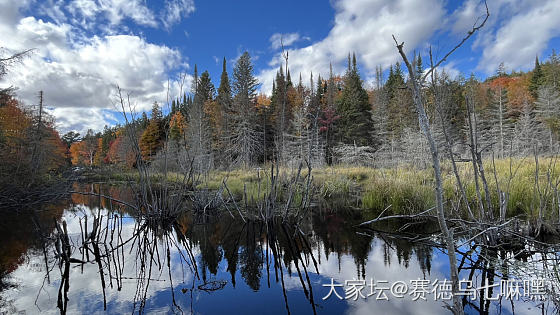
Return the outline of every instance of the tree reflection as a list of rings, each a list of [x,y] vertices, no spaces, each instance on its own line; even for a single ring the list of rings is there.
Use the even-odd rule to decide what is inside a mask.
[[[72,291],[80,288],[78,277],[72,270],[79,270],[86,275],[90,269],[96,277],[89,288],[99,293],[99,304],[111,312],[110,296],[112,291],[120,291],[129,284],[134,290],[131,303],[132,313],[152,312],[154,292],[164,292],[166,301],[172,308],[171,312],[181,313],[186,311],[190,302],[191,312],[195,314],[197,294],[219,294],[226,288],[241,290],[236,280],[239,275],[252,291],[262,291],[264,286],[281,290],[286,312],[291,313],[292,297],[288,292],[297,283],[297,290],[309,305],[308,311],[315,312],[322,301],[315,296],[318,286],[313,277],[318,275],[322,264],[327,266],[330,260],[336,260],[340,274],[346,271],[342,259],[347,256],[352,268],[351,273],[362,279],[370,279],[372,253],[376,253],[385,265],[397,264],[403,270],[417,265],[426,278],[432,271],[432,260],[438,248],[424,241],[432,228],[428,225],[414,226],[403,232],[390,222],[371,230],[356,229],[357,223],[364,220],[362,212],[324,210],[314,212],[296,224],[278,218],[266,221],[245,221],[227,214],[186,214],[170,224],[157,223],[136,213],[132,214],[103,198],[81,195],[72,197],[72,203],[90,204],[94,207],[59,205],[46,207],[27,216],[5,216],[4,228],[0,230],[0,266],[3,275],[11,273],[21,262],[21,257],[33,252],[44,259],[45,283],[55,278],[58,295],[55,304],[63,314],[72,309]],[[461,276],[467,279],[494,284],[511,276],[519,268],[510,262],[530,262],[536,251],[527,251],[525,243],[506,249],[491,249],[475,245],[460,249],[457,254]],[[492,313],[496,306],[488,299],[480,301],[463,301],[469,311],[482,314]],[[72,232],[64,231],[63,208],[67,208],[64,218],[77,217],[77,224]],[[107,195],[110,188],[86,187]],[[555,264],[549,264],[549,277],[555,273]],[[119,197],[125,201],[127,194],[122,192]],[[489,296],[498,294],[490,288]],[[31,230],[35,233],[17,232]],[[540,255],[552,255],[549,251]],[[1,276],[0,283],[6,285]]]

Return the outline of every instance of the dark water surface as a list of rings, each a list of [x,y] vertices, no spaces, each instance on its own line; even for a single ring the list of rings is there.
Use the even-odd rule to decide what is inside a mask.
[[[74,195],[72,199],[26,211],[4,214],[0,223],[0,313],[14,314],[18,313],[119,314],[125,313],[268,314],[450,314],[442,300],[435,300],[432,292],[415,301],[411,280],[430,280],[429,290],[435,287],[432,282],[449,278],[448,257],[439,248],[411,243],[394,234],[381,234],[354,228],[356,224],[367,219],[361,211],[324,209],[316,211],[296,226],[277,222],[245,222],[226,213],[216,216],[198,216],[186,215],[171,227],[156,227],[100,197]],[[535,253],[507,265],[500,259],[508,253],[483,253],[494,258],[481,262],[481,253],[477,250],[457,258],[462,264],[461,278],[470,278],[479,285],[485,278],[496,283],[506,277],[522,280],[535,279],[541,256]],[[529,314],[556,313],[551,301],[532,301],[529,295],[518,300],[472,301],[464,308],[468,314]],[[62,261],[55,236],[55,222],[66,222],[73,260],[69,264]],[[379,288],[404,281],[410,288],[400,299],[386,290],[388,301],[377,299],[378,290],[371,297],[371,280]],[[102,191],[122,200],[132,199],[128,191],[110,186]],[[334,289],[343,298],[347,292],[351,297],[340,300],[333,294],[327,299],[322,299],[330,292],[330,282],[345,285]],[[414,227],[422,234],[437,229],[429,223]],[[362,288],[356,299],[349,291],[353,280]],[[394,232],[400,224],[382,226],[386,231]],[[500,289],[496,288],[489,296],[497,296]]]

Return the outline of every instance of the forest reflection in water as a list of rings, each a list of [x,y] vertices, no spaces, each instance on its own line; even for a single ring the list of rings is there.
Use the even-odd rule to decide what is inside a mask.
[[[385,281],[389,284],[418,279],[433,281],[449,279],[446,253],[437,248],[421,243],[414,243],[393,233],[403,224],[386,222],[379,228],[390,233],[379,233],[355,228],[356,224],[366,219],[362,211],[318,209],[297,225],[283,223],[279,220],[268,222],[245,222],[226,213],[206,216],[183,215],[173,226],[157,226],[102,197],[75,195],[68,201],[27,212],[5,216],[0,233],[0,312],[53,313],[150,313],[249,314],[256,313],[283,314],[449,314],[443,302],[428,295],[426,300],[415,301],[409,296],[379,301],[366,286],[362,292],[367,298],[341,300],[333,295],[326,299],[330,283],[345,284],[345,280]],[[460,276],[476,283],[498,283],[502,278],[532,279],[547,266],[545,257],[552,259],[550,250],[544,255],[531,251],[515,251],[516,258],[510,259],[514,252],[499,252],[461,247],[458,254],[461,269]],[[487,300],[464,301],[466,313],[538,314],[556,312],[552,301],[531,301],[527,298],[511,301],[504,299],[494,301]],[[129,190],[110,186],[103,188],[103,193],[121,200],[133,200]],[[413,225],[415,235],[427,235],[438,227],[429,224]],[[337,286],[338,293],[344,297],[345,288]],[[489,296],[497,296],[498,292],[490,292]]]

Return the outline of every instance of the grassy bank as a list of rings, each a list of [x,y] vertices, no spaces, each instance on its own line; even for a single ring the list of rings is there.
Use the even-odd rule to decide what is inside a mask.
[[[405,166],[391,169],[346,166],[337,166],[313,169],[313,183],[319,196],[325,200],[335,202],[339,199],[355,196],[361,201],[360,207],[373,212],[380,211],[391,205],[389,212],[404,214],[416,213],[434,206],[433,173],[432,169],[419,169]],[[557,184],[560,180],[560,162],[553,158],[539,159],[538,176],[534,159],[504,159],[493,162],[489,160],[484,162],[484,167],[494,210],[497,214],[499,201],[497,187],[507,195],[507,216],[523,215],[529,218],[535,218],[542,207],[546,219],[558,219],[558,199]],[[245,191],[248,199],[257,199],[265,195],[267,190],[266,181],[262,178],[267,175],[265,170],[248,169],[225,172],[211,172],[208,177],[204,178],[199,187],[207,187],[214,190],[220,186],[223,178],[228,177],[227,183],[230,190],[237,198],[242,199]],[[477,198],[472,163],[457,163],[459,173],[471,205],[476,208]],[[444,179],[444,193],[447,200],[457,203],[460,194],[450,163],[444,163],[442,167]],[[280,176],[296,173],[294,169],[281,169]],[[479,179],[481,193],[484,199],[484,190]],[[302,171],[302,177],[306,175],[306,171]],[[259,181],[261,184],[259,196]]]
[[[388,213],[408,214],[417,213],[434,206],[433,173],[431,169],[420,169],[404,166],[396,168],[374,168],[350,166],[333,166],[313,169],[313,183],[316,194],[323,200],[334,205],[348,205],[348,199],[359,201],[349,203],[371,212],[378,212],[391,205]],[[559,208],[557,187],[560,180],[560,162],[553,158],[543,158],[539,160],[537,177],[535,160],[531,158],[524,159],[504,159],[493,161],[485,160],[484,167],[494,210],[497,214],[499,201],[497,186],[507,197],[507,216],[522,215],[534,219],[542,208],[546,219],[558,219]],[[197,188],[215,190],[220,188],[225,178],[230,192],[240,202],[246,198],[248,203],[265,198],[270,190],[270,168],[251,168],[228,171],[213,171],[198,178]],[[471,162],[457,163],[459,173],[467,194],[467,198],[472,206],[476,208],[477,196]],[[443,163],[442,168],[444,180],[444,193],[449,205],[458,203],[460,195],[450,163]],[[283,188],[288,188],[298,169],[280,168],[279,179]],[[133,180],[138,178],[135,172],[109,172],[99,178],[109,178],[113,180]],[[299,186],[294,195],[295,203],[301,198],[299,188],[303,188],[307,172],[304,168],[301,173]],[[169,173],[167,177],[169,181],[178,183],[182,182],[182,175]],[[279,189],[278,198],[283,198],[286,189]],[[154,176],[155,182],[161,181],[163,177],[159,174]],[[484,190],[479,179],[481,193],[484,198]]]

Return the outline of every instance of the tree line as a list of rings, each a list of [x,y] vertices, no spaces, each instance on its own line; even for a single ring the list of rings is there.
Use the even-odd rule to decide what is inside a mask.
[[[274,80],[271,95],[258,94],[258,82],[255,76],[250,55],[246,52],[236,62],[232,75],[227,73],[225,58],[218,88],[213,83],[207,70],[199,74],[195,65],[191,90],[174,99],[165,108],[154,102],[149,119],[145,111],[133,122],[144,160],[156,166],[164,160],[172,168],[181,169],[181,164],[192,163],[198,170],[258,165],[272,161],[287,165],[303,159],[315,165],[356,164],[387,166],[403,163],[425,166],[428,148],[420,133],[411,93],[406,87],[411,78],[401,69],[400,63],[390,66],[385,80],[383,69],[377,68],[374,84],[367,88],[360,76],[355,54],[349,56],[345,74],[334,74],[331,67],[327,79],[311,74],[309,83],[303,83],[301,73],[297,82],[293,80],[289,68],[280,67]],[[502,63],[493,76],[481,81],[474,76],[452,78],[444,72],[436,72],[430,86],[422,86],[428,94],[425,107],[439,145],[444,147],[445,137],[452,141],[455,154],[468,153],[468,103],[473,103],[473,113],[476,117],[477,140],[481,147],[487,146],[486,154],[495,153],[497,157],[518,156],[534,151],[536,144],[540,152],[555,152],[558,148],[558,139],[560,128],[560,98],[559,94],[560,60],[554,51],[544,63],[536,59],[534,70],[527,72],[507,72]],[[69,153],[72,163],[76,165],[94,165],[115,164],[133,168],[136,162],[125,134],[126,126],[117,125],[95,135],[91,130],[82,138],[67,133],[64,138],[71,143]],[[421,55],[414,60],[417,76],[424,72]],[[444,99],[438,109],[434,106],[436,94]]]

